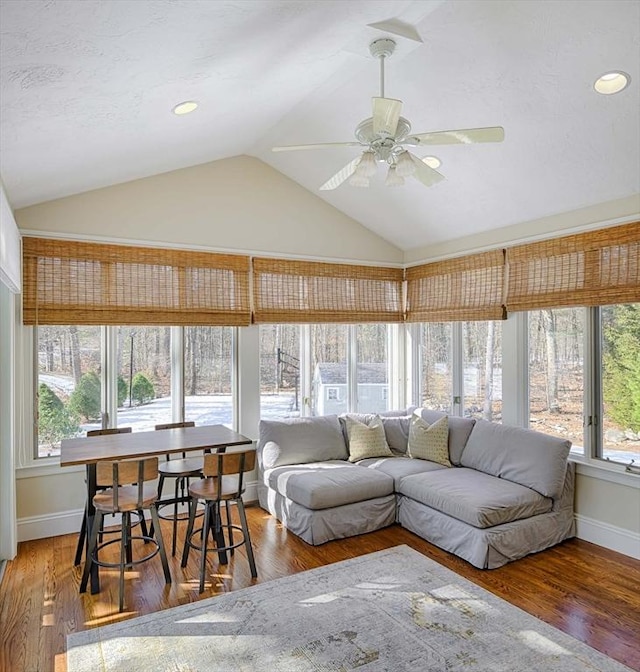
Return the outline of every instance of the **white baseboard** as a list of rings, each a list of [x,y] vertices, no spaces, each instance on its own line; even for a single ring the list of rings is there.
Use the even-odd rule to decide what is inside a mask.
[[[18,542],[76,533],[80,530],[82,520],[83,510],[77,509],[17,519],[17,526]],[[257,482],[248,483],[243,499],[247,502],[257,501]],[[119,520],[114,519],[114,524],[119,524]]]
[[[19,518],[17,522],[17,534],[19,542],[79,532],[81,525],[83,513],[83,509],[77,509],[29,517]]]
[[[585,540],[640,560],[640,534],[590,518],[576,514],[576,536],[581,539]]]

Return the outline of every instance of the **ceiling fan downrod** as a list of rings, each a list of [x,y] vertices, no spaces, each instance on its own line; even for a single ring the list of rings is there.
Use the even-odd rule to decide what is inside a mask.
[[[396,42],[389,38],[381,38],[372,42],[369,47],[371,55],[380,60],[380,97],[384,99],[384,87],[385,83],[384,72],[384,63],[385,59],[393,54],[396,46]]]

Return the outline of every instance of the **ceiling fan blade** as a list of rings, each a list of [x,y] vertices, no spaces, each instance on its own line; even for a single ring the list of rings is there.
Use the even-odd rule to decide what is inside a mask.
[[[327,143],[310,144],[304,145],[280,146],[272,147],[272,151],[275,152],[291,151],[315,149],[328,149],[340,147],[363,146],[358,142],[353,141],[351,142]]]
[[[415,146],[432,145],[465,144],[500,142],[504,141],[504,128],[500,127],[485,127],[487,128],[462,129],[410,135],[402,144]]]
[[[335,189],[354,174],[358,165],[363,157],[358,156],[339,171],[320,187],[320,190],[331,190]]]
[[[391,137],[395,136],[402,106],[402,101],[388,98],[374,97],[372,100],[373,122],[373,130],[375,134]]]
[[[428,187],[432,186],[437,183],[445,179],[443,175],[436,170],[430,167],[416,156],[408,152],[407,152],[414,163],[415,169],[413,176],[423,184]]]

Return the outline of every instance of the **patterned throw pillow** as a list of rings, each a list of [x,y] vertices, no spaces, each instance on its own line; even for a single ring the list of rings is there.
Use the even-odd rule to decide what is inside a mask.
[[[349,442],[349,461],[356,462],[366,458],[387,457],[394,457],[387,443],[383,424],[382,420],[379,416],[375,416],[368,426],[346,415],[345,420]]]
[[[430,425],[419,416],[415,414],[412,419],[409,433],[408,448],[409,457],[433,461],[448,467],[453,466],[449,459],[448,444],[448,416],[445,416]]]

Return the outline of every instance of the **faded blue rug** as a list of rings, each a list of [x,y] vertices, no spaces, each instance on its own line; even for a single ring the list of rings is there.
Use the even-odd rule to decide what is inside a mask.
[[[407,671],[426,672],[621,672],[629,669],[468,581],[408,547],[400,546],[123,622],[69,635],[67,641],[68,672],[304,672],[403,672]]]

